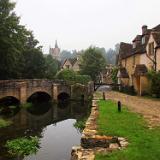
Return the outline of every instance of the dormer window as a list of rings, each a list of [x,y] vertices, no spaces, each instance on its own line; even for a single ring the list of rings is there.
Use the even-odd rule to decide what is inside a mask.
[[[133,48],[136,48],[136,44],[137,43],[133,42]]]
[[[146,36],[142,37],[142,44],[145,44],[145,37]]]

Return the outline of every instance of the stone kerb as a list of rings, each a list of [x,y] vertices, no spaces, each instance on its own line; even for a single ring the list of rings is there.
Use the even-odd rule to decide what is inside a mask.
[[[95,97],[94,98],[92,102],[92,107],[90,116],[88,119],[86,123],[85,128],[83,131],[81,139],[81,146],[75,147],[72,148],[71,159],[72,160],[94,160],[95,158],[95,154],[98,153],[105,153],[110,152],[114,150],[121,149],[127,146],[128,144],[128,143],[125,138],[108,136],[104,136],[98,135],[97,128],[97,119],[99,114],[98,105],[99,98]]]

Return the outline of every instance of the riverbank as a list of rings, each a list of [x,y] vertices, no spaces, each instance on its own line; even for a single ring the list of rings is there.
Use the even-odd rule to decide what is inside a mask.
[[[124,138],[120,137],[111,136],[105,135],[100,135],[98,131],[98,127],[97,122],[99,115],[99,106],[98,104],[100,100],[103,96],[101,92],[100,94],[99,92],[94,94],[92,102],[92,108],[91,113],[86,123],[85,128],[83,131],[83,133],[81,139],[81,146],[76,146],[72,148],[71,159],[72,160],[94,160],[97,153],[106,153],[111,152],[114,150],[121,149],[127,146],[128,144],[126,140]]]
[[[129,143],[128,147],[123,150],[119,150],[111,153],[105,154],[97,154],[95,159],[98,160],[122,160],[120,159],[127,160],[144,160],[142,159],[149,160],[158,160],[160,157],[160,127],[156,127],[151,129],[149,128],[147,123],[143,117],[139,114],[129,111],[127,107],[123,106],[121,107],[123,108],[121,113],[120,114],[117,110],[117,103],[111,100],[103,101],[101,100],[99,103],[99,109],[98,128],[98,132],[104,135],[112,135],[125,137]]]
[[[102,93],[94,94],[92,107],[92,111],[90,116],[86,123],[86,126],[83,132],[81,139],[81,146],[77,147],[73,147],[72,154],[72,160],[114,160],[143,160],[141,159],[151,160],[149,159],[155,160],[159,159],[160,155],[160,150],[159,152],[160,144],[160,127],[156,127],[152,128],[148,127],[148,124],[143,117],[139,114],[127,109],[130,107],[122,106],[122,111],[120,114],[117,110],[117,103],[111,100],[105,100],[107,101],[102,100]]]

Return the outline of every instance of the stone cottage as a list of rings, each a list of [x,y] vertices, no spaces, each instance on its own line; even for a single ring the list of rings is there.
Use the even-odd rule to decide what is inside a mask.
[[[149,88],[149,82],[147,78],[147,72],[150,70],[160,71],[160,25],[158,25],[150,30],[145,24],[143,27],[142,25],[142,33],[138,35],[133,39],[132,44],[131,43],[127,43],[121,42],[119,51],[118,62],[119,69],[117,77],[118,77],[118,83],[124,86],[133,86],[138,95],[141,95],[147,93]]]
[[[68,58],[70,59],[66,59],[63,63],[61,67],[62,71],[64,69],[71,69],[75,71],[76,72],[80,71],[80,60],[77,58]]]

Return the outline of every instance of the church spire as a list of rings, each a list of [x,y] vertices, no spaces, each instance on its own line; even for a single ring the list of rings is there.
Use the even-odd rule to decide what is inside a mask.
[[[55,48],[58,48],[57,39],[55,42]]]

